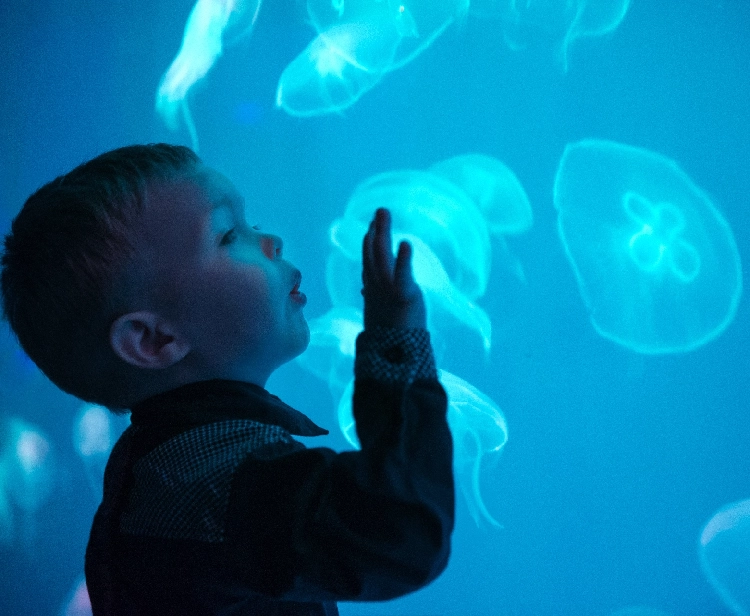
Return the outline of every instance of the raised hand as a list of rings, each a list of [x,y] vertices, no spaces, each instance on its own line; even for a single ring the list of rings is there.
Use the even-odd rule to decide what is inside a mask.
[[[412,276],[412,246],[407,242],[401,242],[395,260],[393,255],[391,233],[391,217],[388,209],[380,208],[376,212],[363,241],[363,272],[364,320],[365,330],[378,326],[404,329],[426,327],[426,312],[422,292]]]

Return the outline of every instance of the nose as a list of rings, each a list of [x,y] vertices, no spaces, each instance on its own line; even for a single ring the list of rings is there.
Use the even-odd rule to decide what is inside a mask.
[[[283,241],[280,237],[275,235],[264,233],[261,238],[261,246],[262,250],[267,257],[272,260],[282,257]]]

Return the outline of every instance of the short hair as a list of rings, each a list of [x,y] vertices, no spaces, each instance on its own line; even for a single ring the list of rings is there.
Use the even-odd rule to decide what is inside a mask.
[[[125,146],[102,154],[43,186],[29,197],[12,223],[11,230],[5,239],[1,279],[3,312],[24,351],[56,386],[78,398],[112,407],[119,407],[124,383],[119,383],[113,353],[108,343],[110,327],[128,292],[127,287],[138,262],[134,233],[144,208],[146,188],[151,182],[175,180],[192,175],[201,161],[188,147],[164,144]]]

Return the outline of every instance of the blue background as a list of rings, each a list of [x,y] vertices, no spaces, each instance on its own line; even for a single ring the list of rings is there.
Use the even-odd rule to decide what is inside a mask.
[[[300,5],[288,0],[266,0],[251,40],[228,50],[190,98],[204,160],[229,175],[248,199],[248,217],[284,238],[286,256],[303,270],[308,319],[331,307],[323,280],[330,222],[340,215],[356,183],[378,172],[404,168],[422,168],[459,153],[481,152],[500,158],[519,176],[534,208],[534,228],[508,241],[526,269],[526,285],[495,264],[487,294],[480,302],[494,322],[491,361],[484,362],[479,341],[455,325],[466,344],[447,352],[442,367],[469,379],[502,406],[511,435],[498,465],[482,474],[482,489],[489,509],[505,528],[478,530],[460,499],[452,560],[444,575],[423,591],[386,604],[341,605],[342,614],[604,616],[625,605],[648,605],[676,616],[728,615],[701,573],[697,556],[697,534],[713,512],[724,504],[750,497],[749,306],[744,296],[734,322],[718,339],[690,354],[639,356],[598,336],[591,325],[557,234],[551,186],[565,144],[584,138],[609,139],[654,150],[676,160],[730,222],[745,263],[750,253],[750,5],[746,0],[634,0],[621,26],[611,35],[574,44],[568,74],[562,74],[547,47],[511,53],[502,39],[500,21],[472,16],[452,27],[411,64],[392,73],[344,114],[301,120],[273,108],[277,76],[314,36]],[[169,133],[153,110],[155,90],[180,43],[191,0],[68,0],[64,2],[5,0],[0,11],[0,224],[3,233],[27,196],[43,183],[107,149],[138,142],[169,141],[189,144],[187,133]],[[57,615],[82,569],[87,533],[97,502],[70,439],[78,401],[60,393],[20,357],[10,334],[0,333],[0,413],[33,422],[51,438],[55,460],[55,491],[36,516],[36,537],[31,543],[0,546],[0,614]],[[327,386],[294,363],[277,371],[267,388],[333,431],[318,443],[344,449]]]

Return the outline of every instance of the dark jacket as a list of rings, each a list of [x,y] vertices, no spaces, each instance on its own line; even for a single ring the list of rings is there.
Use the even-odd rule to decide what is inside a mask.
[[[200,381],[152,398],[132,408],[132,423],[114,447],[105,472],[103,501],[95,517],[86,554],[86,577],[94,615],[326,615],[339,614],[335,602],[386,600],[417,590],[436,578],[447,564],[454,514],[451,438],[446,421],[447,400],[438,380],[426,330],[379,330],[358,337],[353,408],[362,450],[338,453],[326,448],[307,448],[291,436],[317,436],[328,432],[257,385],[233,381]]]

